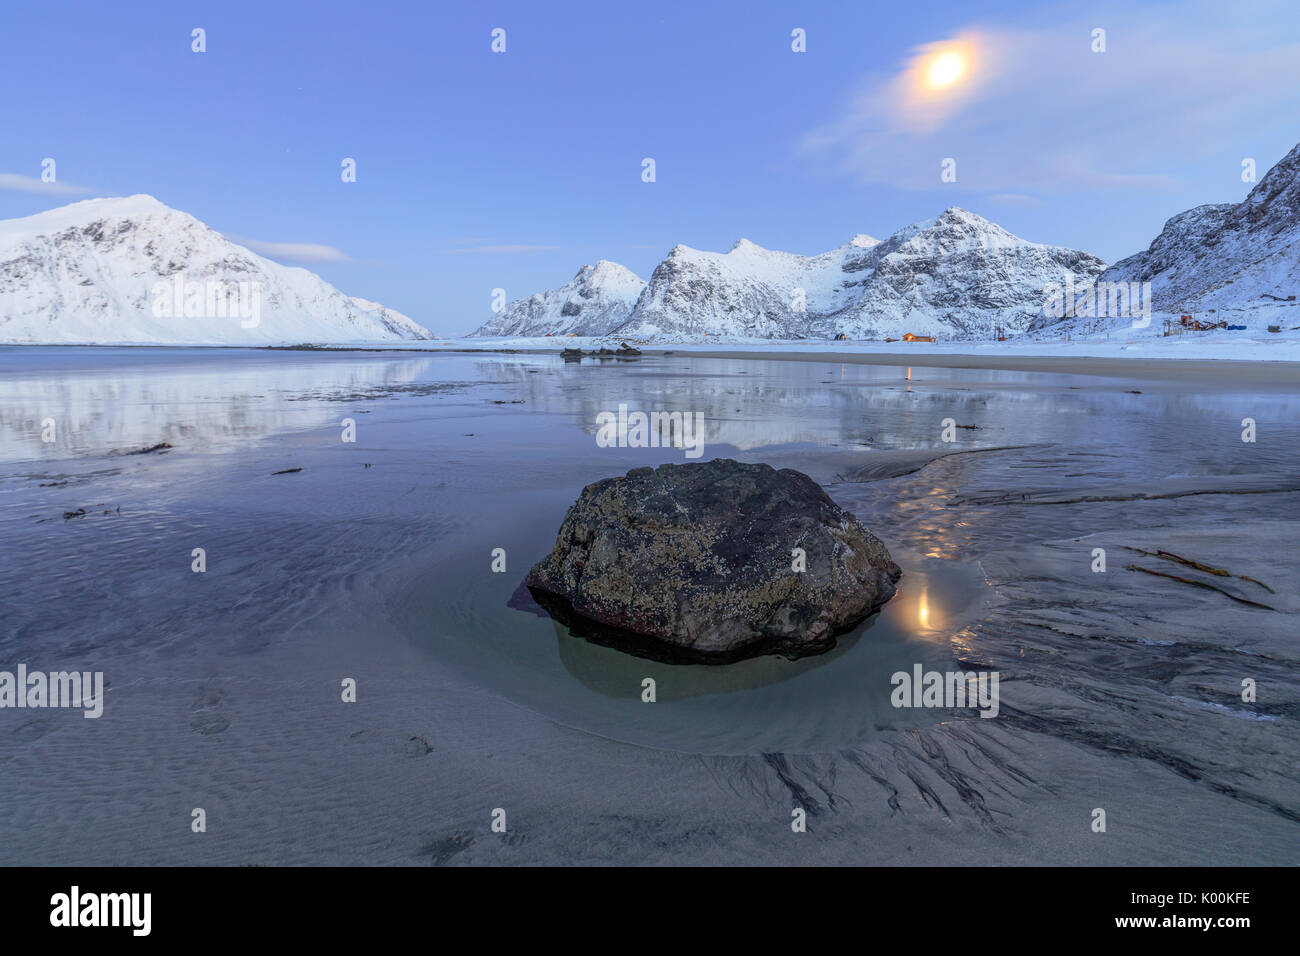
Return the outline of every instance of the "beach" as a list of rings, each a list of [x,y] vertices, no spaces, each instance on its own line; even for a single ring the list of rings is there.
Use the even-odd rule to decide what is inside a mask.
[[[1300,522],[1300,395],[1291,363],[1018,356],[878,354],[693,350],[567,364],[552,353],[67,349],[0,349],[2,664],[103,671],[107,692],[101,719],[66,710],[0,711],[0,852],[5,863],[241,865],[756,864],[1291,865],[1300,847],[1296,553]],[[648,464],[685,460],[681,449],[599,448],[596,415],[621,404],[704,414],[705,454],[804,470],[887,544],[905,574],[887,609],[820,658],[678,669],[592,645],[513,601],[521,578],[551,545],[565,510],[586,483]],[[999,715],[891,708],[889,676],[916,665],[1000,674]],[[59,444],[38,437],[49,396],[59,396]],[[1222,579],[1157,556],[1161,551],[1228,572]],[[1148,571],[1213,582],[1250,603]],[[653,705],[639,696],[645,675],[661,688]],[[943,420],[973,427],[944,442]],[[792,810],[806,811],[808,832],[791,831]],[[493,548],[506,550],[506,572],[491,571]]]

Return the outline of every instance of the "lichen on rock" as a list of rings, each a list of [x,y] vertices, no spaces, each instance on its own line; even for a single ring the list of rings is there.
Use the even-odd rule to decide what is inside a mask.
[[[564,518],[553,552],[531,569],[524,583],[547,612],[587,637],[660,659],[720,662],[766,653],[800,656],[833,647],[836,634],[861,621],[893,597],[901,573],[883,544],[850,513],[836,504],[814,480],[795,470],[723,460],[642,468],[588,485]]]

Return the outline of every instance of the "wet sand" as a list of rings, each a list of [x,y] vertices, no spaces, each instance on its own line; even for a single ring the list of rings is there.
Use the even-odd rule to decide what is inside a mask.
[[[929,351],[919,348],[911,352],[781,352],[730,350],[707,351],[694,349],[674,353],[702,357],[815,362],[819,363],[1017,371],[1097,376],[1135,380],[1189,382],[1209,385],[1300,388],[1300,362],[1286,361],[1221,360],[1161,358],[1115,358],[1080,356],[964,354]],[[645,349],[646,354],[661,354],[674,349]]]
[[[823,382],[821,371],[777,361],[667,363],[652,355],[636,371],[484,356],[478,379],[412,356],[299,356],[282,366],[259,354],[255,367],[198,361],[169,377],[117,375],[62,376],[88,414],[76,455],[7,466],[3,660],[104,667],[110,687],[103,720],[62,712],[0,712],[0,862],[57,864],[734,864],[1294,865],[1300,858],[1300,665],[1298,453],[1294,398],[1135,380],[1142,391],[929,373],[922,382]],[[581,648],[497,616],[537,542],[509,536],[527,522],[551,531],[583,483],[645,461],[632,453],[600,453],[582,428],[595,410],[631,396],[644,403],[685,394],[717,423],[709,452],[808,471],[895,551],[959,567],[989,590],[981,613],[943,618],[948,588],[917,594],[918,574],[905,577],[898,609],[927,616],[927,646],[953,667],[1001,672],[1001,712],[995,720],[954,712],[788,747],[773,735],[747,746],[654,745],[635,691],[611,696],[588,685],[619,676]],[[947,414],[981,426],[954,448],[925,436]],[[29,447],[20,423],[38,419],[16,385],[10,399],[14,455]],[[665,689],[656,720],[709,720],[702,711]],[[1256,601],[1262,608],[1131,566],[1195,577]],[[1232,572],[1226,581],[1151,555],[1163,550]],[[1258,445],[1242,445],[1236,423],[1247,413],[1265,422]],[[89,415],[108,408],[107,394],[127,408],[116,432]],[[488,547],[508,546],[512,573],[491,579]],[[165,437],[174,447],[162,454],[112,455],[104,447],[143,447]],[[356,413],[360,446],[340,445],[338,420]],[[208,548],[209,573],[190,573],[190,548]],[[341,678],[358,680],[358,703],[340,703]],[[207,810],[208,833],[190,832],[191,808]],[[823,672],[860,661],[850,652],[823,660]],[[791,808],[808,811],[808,832],[791,832]],[[507,810],[507,833],[490,831],[493,809]],[[77,504],[103,506],[71,521],[61,515]],[[36,410],[48,385],[37,377],[29,389]],[[1241,700],[1242,680],[1257,682],[1258,700]],[[807,674],[772,686],[793,696]],[[1091,570],[1096,548],[1106,550],[1106,571]],[[1106,832],[1092,830],[1095,809],[1107,812]],[[886,675],[862,671],[864,692]],[[455,565],[483,572],[456,580]]]
[[[742,346],[716,348],[680,345],[639,345],[643,355],[774,361],[787,361],[899,367],[1017,371],[1036,373],[1079,375],[1138,380],[1195,383],[1210,385],[1292,389],[1300,387],[1300,361],[1278,359],[1184,358],[1135,355],[1131,357],[1078,354],[1037,354],[1021,352],[953,352],[923,344],[910,351],[753,349]],[[586,353],[593,347],[585,341],[582,346],[528,347],[461,346],[455,343],[432,348],[375,347],[317,347],[310,351],[436,352],[448,354],[558,355],[564,347],[579,347]],[[278,352],[302,350],[294,347],[277,347]],[[636,357],[617,356],[625,362]],[[599,357],[612,360],[614,355]]]

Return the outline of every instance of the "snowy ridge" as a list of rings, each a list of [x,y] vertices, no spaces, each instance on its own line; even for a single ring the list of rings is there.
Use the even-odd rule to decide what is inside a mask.
[[[124,198],[86,200],[25,218],[0,221],[0,343],[228,345],[367,342],[429,339],[433,335],[405,315],[367,300],[348,297],[308,270],[280,265],[224,238],[198,220],[143,194]],[[177,309],[171,307],[184,299],[159,296],[159,286],[243,288],[246,313],[219,314],[205,301]],[[256,321],[249,317],[256,303]]]
[[[851,302],[851,283],[845,278],[879,241],[861,234],[839,249],[811,257],[766,249],[744,238],[725,254],[706,252],[678,244],[657,267],[621,334],[648,336],[668,333],[712,335],[731,338],[791,338],[807,333],[810,323],[825,315],[839,311]]]
[[[603,259],[593,265],[584,265],[570,282],[558,288],[510,303],[504,310],[473,333],[482,336],[511,335],[559,335],[581,330],[581,334],[607,334],[625,323],[646,283],[625,267]]]
[[[882,242],[863,234],[820,256],[805,256],[768,249],[742,238],[725,254],[676,245],[655,269],[640,296],[616,323],[617,310],[610,310],[589,324],[579,316],[561,327],[532,303],[552,305],[571,293],[568,286],[517,304],[510,323],[489,322],[474,334],[532,336],[560,332],[583,336],[615,334],[641,338],[663,336],[728,340],[830,338],[841,332],[850,338],[899,338],[907,332],[953,338],[987,337],[999,326],[1014,334],[1043,325],[1044,288],[1072,276],[1076,282],[1094,278],[1106,264],[1083,252],[1028,242],[969,211],[952,207],[937,218],[909,225]]]
[[[907,331],[944,338],[985,338],[1000,328],[1012,335],[1043,326],[1044,289],[1055,283],[1091,281],[1105,268],[1104,261],[1079,250],[1028,242],[972,212],[954,206],[936,218],[906,227],[872,250],[870,261],[864,262],[858,302],[833,319],[852,338],[897,338]]]
[[[1150,282],[1154,306],[1163,312],[1197,314],[1201,319],[1221,311],[1276,312],[1279,321],[1300,321],[1300,178],[1300,148],[1298,144],[1259,181],[1241,203],[1200,205],[1170,218],[1147,250],[1118,262],[1103,274],[1102,281]]]
[[[703,342],[818,338],[899,339],[907,332],[953,340],[983,340],[1001,328],[1006,334],[1079,335],[1133,328],[1133,315],[1058,319],[1047,310],[1051,287],[1087,288],[1091,282],[1151,283],[1151,310],[1160,315],[1186,313],[1248,326],[1294,328],[1300,321],[1300,149],[1298,145],[1260,180],[1241,203],[1201,205],[1172,217],[1147,250],[1110,266],[1083,251],[1029,242],[967,210],[952,207],[936,218],[908,225],[881,242],[862,235],[836,250],[810,257],[769,250],[742,239],[727,253],[704,252],[679,244],[660,262],[621,325],[611,312],[599,324],[576,321],[562,331],[582,336],[613,335]],[[487,324],[476,334],[539,335],[526,320],[500,331]]]

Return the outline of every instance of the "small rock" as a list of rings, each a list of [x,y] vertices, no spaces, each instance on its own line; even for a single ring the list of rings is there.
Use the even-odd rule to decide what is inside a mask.
[[[420,735],[414,735],[409,738],[404,748],[407,755],[412,757],[423,756],[433,752],[433,748],[429,743],[426,738]]]

